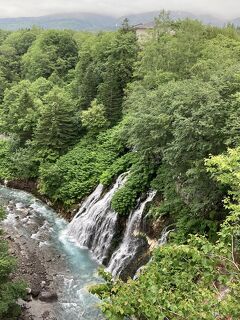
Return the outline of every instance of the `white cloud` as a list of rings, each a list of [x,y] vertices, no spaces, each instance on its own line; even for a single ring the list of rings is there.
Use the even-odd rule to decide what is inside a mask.
[[[239,17],[240,15],[240,0],[160,0],[0,0],[0,17],[33,16],[38,16],[47,14],[69,12],[75,12],[77,11],[101,13],[119,15],[118,16],[129,13],[135,13],[151,11],[164,9],[171,10],[189,11],[195,13],[208,13],[217,16],[228,18]]]

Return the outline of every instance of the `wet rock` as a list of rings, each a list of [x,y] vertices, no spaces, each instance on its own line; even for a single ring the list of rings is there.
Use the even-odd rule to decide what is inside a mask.
[[[10,249],[9,252],[10,255],[14,255],[15,254],[15,250],[14,249]]]
[[[42,315],[42,318],[47,320],[48,318],[49,320],[50,312],[49,311],[45,311]]]
[[[22,257],[25,257],[26,255],[24,251],[22,250],[20,250],[20,253]]]
[[[39,296],[39,300],[45,302],[54,302],[58,300],[58,297],[56,292],[41,292]]]
[[[17,303],[20,307],[22,310],[27,309],[28,308],[26,302],[22,299],[19,298],[17,301]]]
[[[25,296],[23,300],[27,302],[33,301],[32,300],[32,299],[31,295],[27,294],[29,295],[26,295],[26,298]]]
[[[133,278],[139,268],[143,265],[149,260],[149,256],[148,252],[149,250],[149,246],[147,241],[145,237],[137,236],[136,238],[132,239],[131,244],[133,248],[132,252],[136,251],[135,252],[133,256],[132,256],[126,264],[124,269],[120,272],[119,276],[125,281],[127,280],[129,276]]]
[[[32,297],[35,298],[36,298],[40,295],[41,291],[39,288],[33,288],[31,291]]]
[[[5,238],[5,240],[8,240],[13,241],[13,237],[12,239],[11,235],[7,235]]]
[[[31,294],[31,290],[32,292],[31,288],[26,288],[26,292],[27,294]]]
[[[28,210],[25,210],[22,214],[23,219],[24,218],[29,217],[30,213]]]

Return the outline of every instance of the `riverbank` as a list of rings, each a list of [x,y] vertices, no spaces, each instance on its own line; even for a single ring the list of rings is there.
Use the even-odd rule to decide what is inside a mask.
[[[75,211],[79,206],[80,205],[76,205],[71,208],[72,209],[66,210],[63,206],[63,204],[58,203],[54,203],[48,198],[39,192],[38,188],[38,184],[36,180],[4,180],[6,181],[0,180],[0,184],[12,189],[16,189],[21,191],[25,191],[32,194],[33,195],[55,210],[60,216],[69,221],[71,220],[73,216]]]
[[[87,286],[100,280],[97,275],[97,270],[98,264],[92,259],[88,250],[77,247],[68,241],[64,233],[67,226],[67,222],[57,216],[57,214],[49,207],[31,195],[25,192],[11,189],[4,187],[0,187],[0,204],[6,208],[8,214],[7,219],[3,222],[1,227],[4,229],[4,238],[8,241],[10,254],[16,258],[18,262],[17,270],[11,277],[17,280],[21,279],[27,281],[29,294],[26,301],[18,301],[23,307],[23,312],[19,320],[85,320],[102,319],[102,315],[97,307],[98,299],[88,293]]]
[[[53,260],[47,256],[49,255],[40,255],[39,252],[33,242],[28,240],[17,226],[20,224],[18,222],[28,218],[31,213],[28,208],[21,207],[17,209],[11,202],[7,207],[9,216],[4,225],[4,234],[3,236],[8,243],[9,248],[9,252],[17,261],[17,269],[12,275],[12,280],[23,280],[27,283],[28,289],[27,287],[28,294],[25,301],[19,299],[19,303],[22,308],[22,313],[18,320],[57,320],[53,309],[53,305],[52,301],[41,301],[42,297],[47,294],[51,299],[51,295],[56,301],[57,295],[53,283],[53,276],[47,266]],[[14,209],[17,214],[12,213]],[[36,231],[33,227],[32,232]],[[16,221],[10,221],[14,219]]]

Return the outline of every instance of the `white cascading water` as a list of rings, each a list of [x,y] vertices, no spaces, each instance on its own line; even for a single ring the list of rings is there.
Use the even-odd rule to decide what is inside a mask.
[[[170,232],[174,231],[174,229],[170,229],[170,226],[168,226],[164,228],[161,234],[161,236],[159,240],[158,241],[158,246],[160,246],[160,247],[166,244],[168,239],[168,236]]]
[[[87,214],[87,210],[97,202],[100,198],[102,194],[104,187],[102,184],[99,184],[95,190],[88,196],[82,204],[77,213],[73,219],[69,226],[69,229],[72,228],[74,229],[74,221],[78,219],[79,217],[84,215],[84,213]]]
[[[151,191],[145,201],[140,204],[135,211],[133,211],[128,220],[126,229],[123,240],[119,248],[115,252],[112,256],[106,271],[112,272],[113,277],[118,277],[121,273],[134,258],[136,254],[138,248],[134,241],[140,229],[142,218],[146,204],[152,201],[156,193],[155,191]]]
[[[117,221],[117,215],[111,208],[111,201],[114,194],[125,182],[127,178],[127,173],[120,175],[112,188],[101,198],[103,190],[103,186],[100,184],[92,194],[87,198],[74,218],[69,225],[67,231],[68,237],[80,246],[89,248],[100,263],[103,263],[107,259],[113,238],[115,234]]]

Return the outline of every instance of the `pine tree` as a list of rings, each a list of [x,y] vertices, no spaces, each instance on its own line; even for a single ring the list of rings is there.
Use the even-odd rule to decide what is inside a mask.
[[[105,74],[104,75],[104,79],[103,83],[99,86],[98,91],[98,97],[100,102],[105,106],[107,118],[112,125],[116,123],[121,117],[122,113],[122,108],[123,88],[121,87],[120,80],[117,75],[114,71],[113,67],[109,67]]]
[[[76,140],[79,131],[79,127],[75,110],[74,103],[68,93],[61,88],[55,86],[45,97],[45,101],[42,109],[40,115],[35,134],[34,142],[41,151],[45,150],[50,151],[56,152],[57,154],[61,154],[72,145],[73,145]]]

